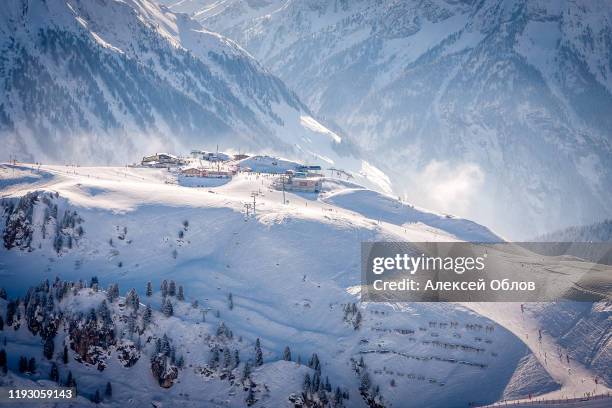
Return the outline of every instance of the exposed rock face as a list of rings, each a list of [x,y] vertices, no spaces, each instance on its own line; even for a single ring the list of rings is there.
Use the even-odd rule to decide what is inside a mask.
[[[113,328],[106,325],[95,320],[91,320],[85,323],[78,321],[72,321],[69,328],[70,342],[70,346],[77,354],[77,360],[96,366],[102,372],[106,366],[105,361],[110,354],[109,347],[115,344],[115,334]]]
[[[13,198],[3,199],[1,203],[0,217],[4,219],[3,242],[6,249],[16,249],[32,251],[41,245],[46,240],[50,240],[55,251],[59,254],[66,250],[72,249],[84,234],[83,224],[84,220],[68,205],[67,201],[60,199],[59,194],[40,191],[32,191],[18,199]]]
[[[154,377],[158,379],[160,386],[164,388],[170,388],[174,384],[174,380],[178,378],[178,368],[170,363],[167,356],[162,353],[160,353],[152,358],[151,363],[151,369]]]
[[[31,192],[22,197],[18,202],[16,206],[11,203],[7,203],[4,209],[4,213],[7,217],[5,227],[3,234],[3,239],[5,248],[10,249],[15,247],[22,249],[31,249],[31,244],[33,232],[32,221],[33,210],[38,198],[38,192]]]
[[[131,367],[136,364],[140,357],[140,353],[132,342],[128,341],[122,341],[120,345],[119,343],[116,348],[117,354],[117,358],[121,364],[125,367]]]

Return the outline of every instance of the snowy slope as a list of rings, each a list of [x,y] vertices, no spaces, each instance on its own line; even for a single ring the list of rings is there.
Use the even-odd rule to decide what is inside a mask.
[[[66,211],[74,216],[83,234],[68,221],[63,229],[64,245],[54,248],[54,219],[44,221],[46,202],[41,198],[32,206],[32,238],[29,247],[0,248],[0,284],[12,298],[43,279],[55,277],[75,281],[97,275],[102,289],[117,281],[122,295],[132,286],[140,292],[141,301],[160,308],[159,284],[166,278],[184,286],[186,301],[175,303],[175,317],[161,318],[159,335],[166,330],[185,355],[187,365],[206,366],[211,350],[197,342],[198,334],[213,336],[221,321],[231,329],[244,360],[252,358],[255,339],[260,337],[265,365],[254,370],[253,377],[259,385],[256,406],[287,405],[290,393],[299,392],[306,367],[295,365],[299,354],[304,365],[314,351],[321,359],[322,375],[351,394],[346,406],[365,406],[358,389],[364,369],[379,388],[385,406],[397,406],[409,399],[419,406],[460,407],[470,402],[485,404],[501,400],[511,383],[514,398],[545,393],[557,387],[544,365],[532,360],[532,368],[524,368],[524,359],[533,354],[520,337],[463,306],[450,304],[359,304],[361,322],[355,330],[355,315],[343,309],[358,300],[360,242],[365,240],[446,241],[488,233],[484,228],[466,222],[427,224],[441,219],[423,212],[418,223],[406,222],[386,206],[390,199],[370,197],[361,203],[380,201],[380,207],[344,207],[333,202],[344,194],[369,194],[354,184],[333,178],[325,180],[327,199],[305,194],[286,193],[287,204],[283,204],[282,192],[269,190],[270,177],[241,174],[223,186],[199,189],[175,185],[166,169],[42,166],[40,172],[29,170],[25,164],[15,170],[9,166],[3,167],[3,194],[5,204],[30,191],[58,192],[49,199],[51,207],[57,204],[58,222]],[[233,395],[226,380],[207,380],[195,374],[193,367],[179,371],[180,382],[166,391],[155,387],[145,357],[132,368],[114,368],[116,359],[110,357],[108,370],[99,374],[95,368],[71,363],[89,394],[113,377],[120,395],[127,395],[127,376],[138,379],[138,386],[129,385],[145,401],[177,398],[186,406],[200,406],[203,397],[242,407],[246,392],[238,389]],[[9,338],[9,351],[41,357],[40,340],[28,339],[26,332],[17,332]],[[257,192],[256,216],[245,217],[243,204],[252,201],[251,192]],[[195,299],[208,311],[205,324],[197,324],[202,314],[188,305]],[[281,362],[283,347],[290,346],[294,363]],[[146,299],[144,292],[146,282],[151,280],[157,293]],[[24,184],[25,177],[40,177],[33,185]],[[193,396],[193,389],[203,389],[205,397]],[[233,296],[233,308],[228,308],[228,293]],[[355,366],[363,356],[366,368]],[[72,236],[70,249],[66,243],[67,235]]]
[[[161,150],[182,154],[194,148],[213,148],[219,143],[224,149],[275,152],[286,157],[359,172],[364,164],[349,140],[327,129],[280,80],[265,70],[246,52],[229,39],[203,28],[185,14],[177,14],[149,0],[70,1],[66,2],[10,0],[0,11],[0,85],[3,90],[0,100],[0,140],[4,145],[4,160],[11,155],[21,160],[68,163],[108,163],[121,164],[138,161],[146,154]]]
[[[398,192],[417,204],[440,211],[454,211],[489,226],[511,238],[523,238],[571,225],[588,224],[611,215],[612,149],[610,142],[612,99],[612,8],[607,1],[490,0],[475,2],[436,0],[419,1],[325,0],[295,1],[201,0],[163,0],[173,9],[190,13],[204,25],[235,40],[296,91],[312,109],[342,127],[391,178]]]

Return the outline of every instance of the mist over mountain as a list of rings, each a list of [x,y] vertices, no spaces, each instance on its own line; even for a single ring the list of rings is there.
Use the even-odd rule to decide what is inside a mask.
[[[326,128],[311,116],[309,109],[278,78],[271,74],[235,43],[220,35],[206,30],[185,14],[177,14],[149,0],[103,1],[36,1],[10,0],[0,9],[0,83],[3,91],[0,97],[0,140],[4,144],[2,159],[16,156],[18,160],[67,163],[124,164],[156,151],[186,152],[193,148],[214,148],[217,143],[225,148],[272,152],[313,162],[337,163],[333,159],[354,157],[357,151],[347,140]]]
[[[590,223],[611,215],[612,149],[610,145],[612,101],[612,6],[606,1],[380,1],[368,0],[252,1],[164,0],[174,10],[190,13],[208,28],[220,32],[239,43],[290,86],[313,111],[344,129],[390,176],[397,191],[418,204],[471,217],[513,238],[531,236],[571,225]]]

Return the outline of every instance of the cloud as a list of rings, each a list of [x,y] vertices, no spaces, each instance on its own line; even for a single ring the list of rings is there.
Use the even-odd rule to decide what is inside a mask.
[[[431,160],[424,168],[413,175],[413,181],[412,185],[417,187],[415,191],[407,191],[408,198],[437,211],[461,215],[468,213],[477,201],[481,189],[484,183],[485,177],[484,173],[478,165],[473,163],[463,163],[454,165],[445,161]]]

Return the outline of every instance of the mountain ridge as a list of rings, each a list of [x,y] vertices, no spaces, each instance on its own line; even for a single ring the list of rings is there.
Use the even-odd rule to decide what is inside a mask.
[[[221,2],[164,0],[173,9],[187,11],[206,26],[234,39],[289,85],[316,112],[342,127],[374,162],[390,176],[398,192],[414,203],[441,211],[450,209],[475,219],[513,238],[527,237],[566,226],[589,223],[610,215],[611,201],[607,191],[612,182],[612,147],[609,136],[612,128],[608,113],[612,108],[612,24],[612,10],[606,2],[496,1],[463,2],[438,0],[398,2],[312,0],[307,2],[234,0]],[[433,183],[445,188],[430,188]]]

